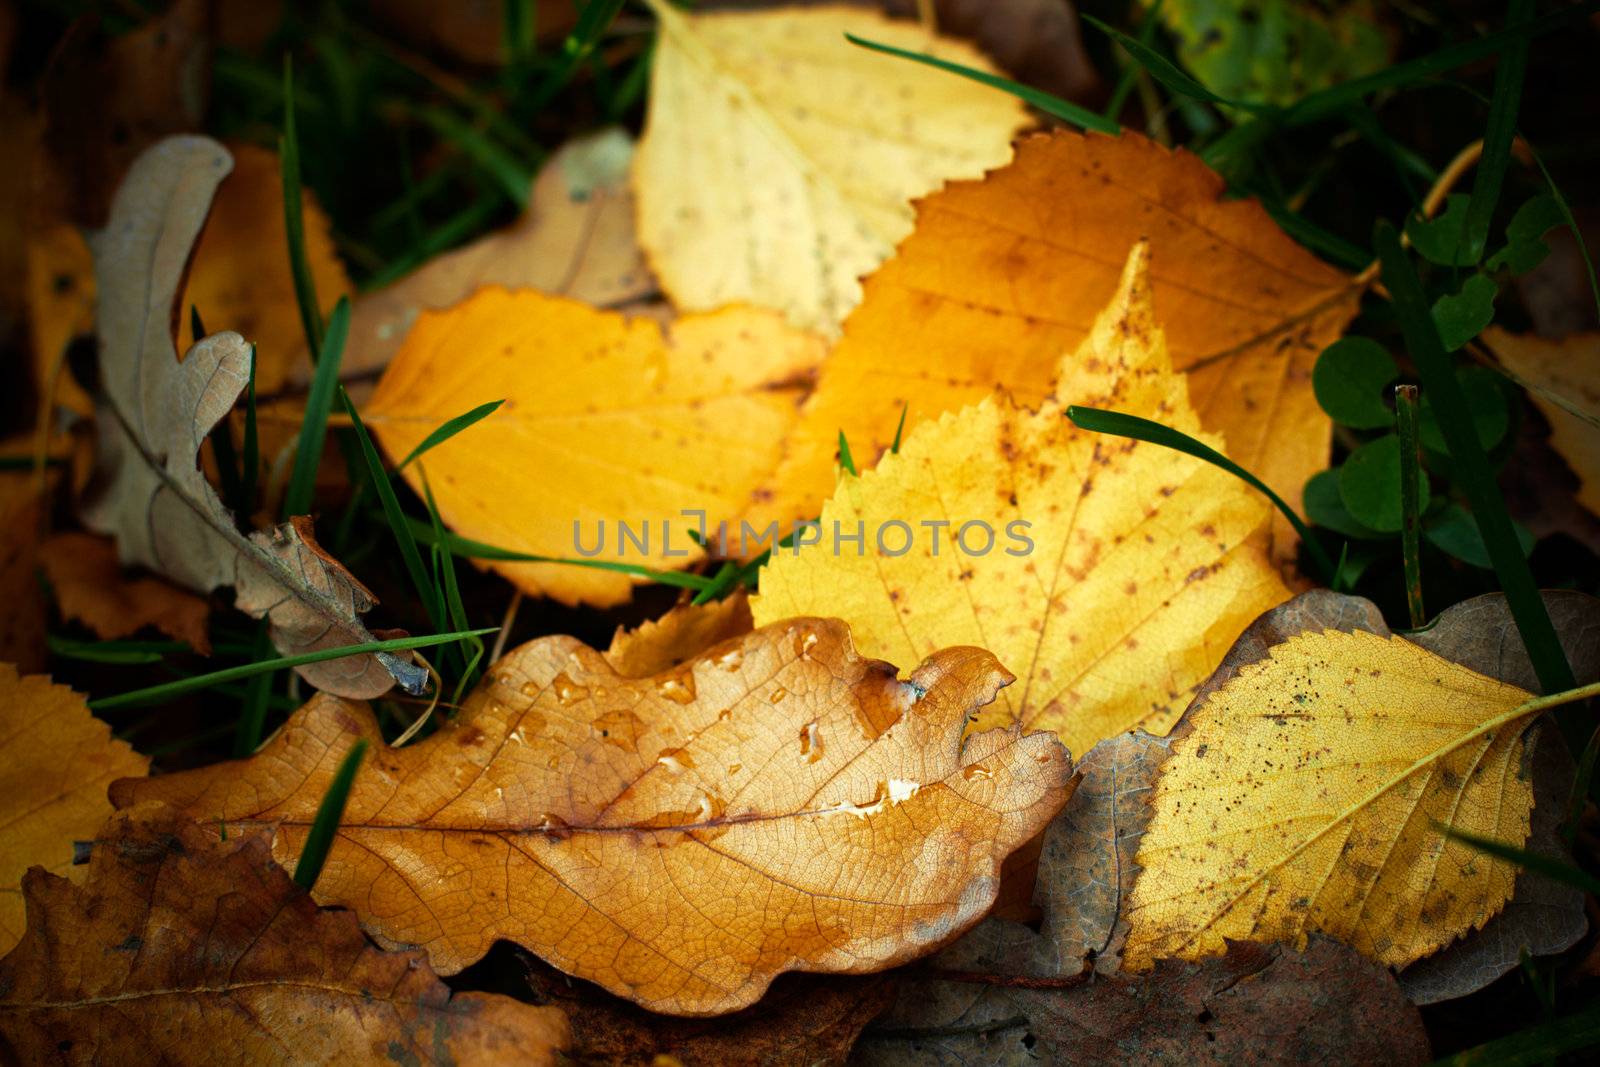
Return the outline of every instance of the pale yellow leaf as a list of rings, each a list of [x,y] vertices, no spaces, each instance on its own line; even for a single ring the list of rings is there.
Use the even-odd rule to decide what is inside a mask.
[[[844,38],[846,33],[993,72],[995,68],[974,48],[911,23],[844,6],[687,14],[660,0],[648,0],[662,26],[653,63],[649,113],[635,164],[640,239],[667,293],[680,308],[702,311],[742,301],[782,310],[796,324],[831,334],[860,297],[858,278],[874,269],[913,227],[911,201],[951,178],[974,178],[1010,159],[1010,141],[1030,120],[1015,97],[951,74],[857,47]]]

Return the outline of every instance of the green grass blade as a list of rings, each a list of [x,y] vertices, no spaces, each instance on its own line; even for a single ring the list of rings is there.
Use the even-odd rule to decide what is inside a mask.
[[[1418,430],[1420,416],[1417,385],[1403,384],[1395,388],[1395,412],[1397,433],[1400,444],[1402,512],[1402,554],[1409,616],[1412,629],[1421,629],[1429,619],[1424,608],[1420,569],[1421,520],[1420,510],[1421,468],[1421,449]]]
[[[89,707],[96,711],[156,701],[277,670],[342,658],[348,656],[426,648],[457,641],[467,636],[494,633],[496,627],[466,632],[451,632],[420,637],[409,637],[375,641],[256,662],[142,689],[89,701]]]
[[[853,477],[858,476],[857,471],[846,436],[841,428],[838,435],[838,454],[841,467]]]
[[[1391,223],[1379,222],[1374,238],[1384,284],[1388,289],[1410,354],[1418,370],[1455,465],[1456,484],[1466,493],[1481,534],[1542,687],[1549,693],[1573,688],[1575,679],[1520,545],[1494,475],[1479,440],[1468,402],[1456,377],[1454,363],[1443,348],[1424,291]]]
[[[153,642],[147,641],[83,641],[46,633],[45,641],[48,651],[54,656],[87,662],[115,665],[149,665],[162,662],[167,655],[193,652],[188,643],[176,641]]]
[[[329,320],[320,358],[315,370],[299,435],[292,472],[284,500],[284,517],[309,514],[312,507],[317,473],[320,466],[326,438],[327,424],[335,393],[339,389],[338,378],[351,318],[351,307],[347,298],[341,297]]]
[[[430,433],[395,467],[396,474],[424,454],[495,412],[506,401],[502,399],[480,405],[465,413],[448,420]]]
[[[266,717],[270,704],[276,672],[266,672],[248,679],[240,718],[235,728],[234,758],[243,758],[255,752],[259,746],[264,732]],[[272,651],[270,639],[270,624],[264,618],[258,625],[252,660],[259,661],[268,658]]]
[[[896,455],[899,453],[909,405],[908,402],[903,402],[902,407],[895,434],[891,445],[890,452]]]
[[[459,536],[453,533],[446,533],[446,539],[453,554],[466,558],[493,561],[550,563],[586,567],[620,573],[679,588],[702,590],[710,586],[713,580],[703,576],[684,572],[659,570],[638,565],[610,561],[531,554],[510,550]],[[412,534],[420,540],[431,541],[433,534],[426,524],[408,519]]]
[[[340,399],[351,420],[361,452],[367,466],[368,480],[378,495],[385,518],[400,550],[404,565],[435,629],[442,629],[444,625],[443,608],[436,586],[427,574],[409,520],[404,514],[381,459],[353,403],[341,386],[339,392]]]
[[[539,111],[555,97],[590,57],[600,39],[609,28],[622,7],[625,0],[589,0],[580,11],[575,26],[563,42],[561,61],[546,74],[532,95],[528,108],[534,112]]]
[[[1528,851],[1511,844],[1435,823],[1435,827],[1446,837],[1463,842],[1477,850],[1515,864],[1524,869],[1574,887],[1590,894],[1600,895],[1600,879],[1577,867],[1545,855]]]
[[[449,547],[445,529],[429,484],[424,473],[422,481],[425,502],[429,512],[429,519],[435,536],[434,549],[439,553],[438,568],[442,583],[442,597],[451,625],[458,630],[469,629],[464,603],[461,597],[456,573],[454,556]],[[458,691],[467,683],[467,677],[484,654],[484,645],[480,638],[473,637],[462,641],[457,648],[461,663]]]
[[[1522,87],[1527,65],[1529,41],[1524,37],[1508,43],[1497,64],[1493,96],[1484,141],[1483,152],[1476,169],[1466,217],[1467,254],[1474,264],[1484,255],[1494,211],[1499,199],[1515,136]],[[1526,24],[1533,12],[1533,0],[1510,0],[1507,19],[1510,27]]]
[[[1582,232],[1568,202],[1541,157],[1524,138],[1523,142],[1528,149],[1562,215],[1569,232],[1573,235],[1584,264],[1597,312],[1600,313],[1600,281],[1597,277],[1596,268]]]
[[[340,763],[318,808],[293,874],[293,881],[308,892],[313,888],[325,863],[343,814],[354,779],[368,748],[368,740],[358,738]]]
[[[533,173],[518,157],[493,140],[483,131],[457,117],[447,110],[434,106],[425,106],[415,110],[416,116],[442,138],[452,143],[486,175],[520,209],[525,207],[532,187]]]
[[[1117,84],[1101,114],[1108,120],[1116,121],[1136,83],[1140,65],[1135,61],[1122,65]],[[1137,39],[1142,46],[1149,47],[1153,39],[1159,13],[1165,0],[1158,0],[1149,5],[1140,24]]]
[[[1198,458],[1232,474],[1266,495],[1296,530],[1306,548],[1330,585],[1337,577],[1339,569],[1294,510],[1274,491],[1252,473],[1217,451],[1187,435],[1157,422],[1128,414],[1078,406],[1068,406],[1067,415],[1076,426],[1092,431],[1149,442]]]
[[[1267,105],[1229,99],[1213,92],[1152,48],[1145,42],[1130,36],[1086,13],[1079,13],[1082,20],[1111,37],[1127,51],[1155,80],[1177,95],[1200,101],[1259,115],[1274,113],[1277,109]]]
[[[305,248],[300,157],[297,130],[292,55],[285,54],[283,72],[284,118],[280,147],[280,167],[290,268],[298,307],[311,358],[315,362],[320,358],[323,330],[321,312]]]
[[[1282,128],[1300,126],[1326,118],[1380,90],[1399,89],[1425,81],[1471,63],[1493,56],[1517,41],[1526,41],[1555,31],[1599,9],[1600,0],[1588,0],[1484,37],[1454,45],[1360,78],[1351,79],[1307,96],[1279,113],[1252,118],[1222,136],[1202,153],[1203,160],[1215,167],[1249,155],[1260,143]]]
[[[698,606],[719,599],[739,583],[742,567],[730,560],[723,563],[707,587],[696,594],[691,601],[691,605]]]
[[[1538,1065],[1558,1062],[1563,1055],[1600,1045],[1600,1005],[1577,1014],[1524,1029],[1518,1032],[1434,1061],[1433,1067],[1534,1067]]]
[[[847,33],[846,37],[852,44],[874,51],[910,60],[961,76],[1008,93],[1056,118],[1084,129],[1115,135],[1121,132],[1121,126],[1113,120],[1053,95],[992,74],[925,54],[882,44]]]
[[[1263,197],[1259,202],[1278,225],[1292,238],[1307,248],[1323,255],[1344,267],[1355,269],[1364,268],[1371,260],[1371,255],[1352,243],[1321,228],[1288,208],[1280,201]]]

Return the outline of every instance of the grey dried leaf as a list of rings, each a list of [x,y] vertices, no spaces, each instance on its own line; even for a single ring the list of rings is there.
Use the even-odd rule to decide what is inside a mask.
[[[231,169],[232,159],[220,145],[204,137],[167,138],[140,156],[117,192],[107,228],[91,237],[96,263],[102,394],[97,403],[98,445],[95,478],[82,508],[89,528],[116,536],[121,561],[142,565],[200,593],[233,584],[241,610],[270,619],[277,648],[288,654],[372,640],[357,615],[372,604],[371,594],[309,541],[282,533],[243,535],[198,466],[198,452],[207,434],[231,409],[249,379],[250,345],[235,332],[218,333],[198,343],[180,363],[174,345],[174,314],[185,268],[217,187]],[[338,695],[358,699],[379,696],[397,681],[410,692],[421,692],[427,672],[410,662],[366,656],[300,668],[307,680]]]
[[[1161,767],[1170,752],[1171,738],[1157,738],[1139,730],[1101,741],[1074,768],[1082,777],[1076,791],[1045,833],[1033,901],[1045,912],[1042,947],[1053,973],[1073,973],[1089,958],[1100,974],[1118,970],[1128,924],[1121,916],[1121,904],[1131,889],[1137,869],[1133,861],[1150,816],[1149,795]]]

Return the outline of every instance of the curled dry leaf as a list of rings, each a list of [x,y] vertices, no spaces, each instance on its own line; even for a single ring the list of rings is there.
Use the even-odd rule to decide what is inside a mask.
[[[1517,868],[1440,834],[1440,824],[1521,846],[1528,836],[1533,787],[1522,770],[1525,733],[1536,712],[1523,689],[1493,680],[1405,641],[1359,629],[1303,632],[1269,648],[1264,659],[1232,669],[1232,677],[1188,711],[1189,735],[1177,741],[1156,788],[1152,820],[1139,850],[1125,963],[1141,968],[1164,956],[1194,958],[1225,951],[1226,937],[1303,943],[1310,931],[1326,931],[1385,964],[1402,966],[1437,950],[1491,919],[1511,896]]]
[[[205,654],[210,654],[208,601],[160,579],[147,576],[127,577],[118,562],[114,543],[108,539],[74,531],[54,535],[40,547],[39,558],[63,617],[81,622],[102,639],[126,638],[146,627],[155,628]]]
[[[351,906],[382,943],[421,945],[441,972],[452,973],[479,958],[498,937],[514,940],[559,967],[657,1012],[691,1015],[730,1012],[755,1002],[775,975],[790,970],[859,973],[881,970],[940,947],[980,918],[995,899],[1003,857],[1038,832],[1070,794],[1069,760],[1053,737],[1009,728],[962,738],[967,719],[1012,678],[983,649],[946,648],[901,682],[890,665],[857,657],[846,628],[836,620],[795,619],[716,646],[687,665],[649,680],[624,679],[598,653],[568,637],[534,641],[503,658],[453,721],[425,741],[371,758],[356,781],[316,892],[321,901]],[[277,855],[297,855],[336,766],[359,737],[382,744],[374,718],[350,704],[320,696],[300,712],[251,760],[114,786],[118,806],[153,797],[176,804],[200,821],[274,825]]]
[[[309,368],[290,270],[277,155],[246,143],[230,146],[236,165],[218,187],[177,306],[180,337],[192,338],[189,308],[197,308],[208,331],[234,330],[256,345],[256,383],[258,395],[269,396]],[[94,401],[66,370],[57,370],[71,341],[93,332],[96,291],[94,258],[82,233],[72,226],[58,224],[29,235],[27,284],[29,315],[35,376],[42,389],[54,382],[54,403],[84,416],[93,413]],[[309,189],[303,192],[302,214],[306,255],[320,298],[330,302],[353,289],[334,248],[328,219]]]
[[[21,938],[25,923],[22,890],[24,871],[36,866],[81,882],[83,869],[73,866],[74,840],[91,840],[113,810],[105,792],[111,780],[146,774],[149,760],[112,736],[108,725],[92,716],[82,696],[41,676],[21,677],[11,664],[0,664],[0,807],[0,951],[8,951]]]
[[[358,616],[374,602],[361,583],[314,545],[306,518],[268,532],[243,536],[197,465],[197,453],[208,431],[229,412],[249,378],[250,347],[236,332],[212,334],[177,360],[171,330],[176,293],[191,246],[205,219],[212,193],[229,168],[229,157],[219,144],[203,138],[183,137],[163,141],[139,158],[117,195],[109,227],[93,239],[97,271],[97,328],[100,336],[102,392],[96,419],[99,437],[95,485],[82,510],[89,528],[116,536],[121,561],[140,564],[202,594],[222,585],[234,585],[241,610],[270,619],[273,643],[287,654],[372,640]],[[397,680],[411,692],[420,692],[427,679],[422,667],[388,654],[344,658],[296,668],[312,684],[353,697],[379,696]]]
[[[700,605],[685,603],[675,606],[660,618],[649,621],[631,631],[618,627],[604,656],[620,676],[632,678],[645,678],[671,670],[716,644],[748,633],[753,627],[748,598],[742,590],[723,599]]]
[[[274,861],[265,834],[251,833],[219,842],[181,816],[158,809],[117,816],[95,844],[83,888],[36,869],[24,880],[29,926],[18,946],[0,962],[0,1043],[24,1062],[228,1064],[372,1062],[553,1065],[570,1037],[563,1013],[488,993],[451,994],[418,952],[384,952],[368,944],[350,913],[319,910]]]
[[[364,414],[385,449],[397,462],[442,422],[485,402],[506,400],[492,417],[427,453],[424,462],[442,517],[458,534],[513,551],[550,557],[588,558],[666,569],[682,568],[702,556],[690,536],[698,509],[709,525],[738,513],[773,467],[825,345],[818,337],[791,328],[775,313],[737,307],[680,319],[668,327],[541,293],[489,287],[446,312],[424,312],[387,369]],[[623,573],[556,563],[496,562],[491,567],[525,590],[572,604],[613,605],[628,600],[635,579]],[[403,474],[420,493],[423,464],[412,464]],[[625,542],[620,523],[626,523],[635,540]]]
[[[976,49],[910,22],[891,20],[871,11],[840,7],[686,13],[661,0],[647,0],[661,27],[653,64],[648,116],[634,171],[640,238],[668,294],[681,309],[706,310],[741,301],[781,310],[797,325],[831,334],[860,297],[859,277],[875,268],[913,227],[911,201],[949,179],[975,177],[1009,159],[1011,139],[1030,122],[1024,106],[1014,97],[959,77],[856,47],[844,38],[847,33],[990,71],[995,69]]]
[[[230,144],[234,167],[216,193],[206,225],[194,252],[194,263],[179,305],[181,336],[194,343],[188,309],[197,309],[208,332],[234,331],[256,345],[256,387],[258,395],[271,396],[292,379],[308,378],[311,369],[290,266],[280,163],[277,154],[251,144]],[[302,192],[302,224],[305,254],[319,301],[327,308],[354,290],[331,238],[331,224],[309,191]]]
[[[342,373],[348,376],[381,369],[389,362],[421,311],[449,307],[484,287],[529,288],[574,299],[597,307],[636,310],[655,292],[655,285],[634,236],[634,201],[626,180],[634,146],[625,131],[612,127],[568,142],[550,158],[535,180],[524,217],[510,227],[435,258],[400,281],[355,299]]]
[[[1577,334],[1561,340],[1549,340],[1533,335],[1516,335],[1492,326],[1483,337],[1504,368],[1529,391],[1529,396],[1550,423],[1550,443],[1579,477],[1577,499],[1591,514],[1600,515],[1600,333]]]
[[[779,553],[763,571],[752,609],[757,624],[796,614],[834,614],[846,620],[864,653],[906,663],[952,643],[987,647],[1021,678],[980,720],[985,726],[1010,721],[1055,731],[1075,753],[1138,725],[1163,735],[1248,621],[1288,595],[1263,546],[1268,508],[1261,498],[1227,473],[1162,447],[1080,431],[1064,416],[1065,397],[1046,397],[1035,412],[1003,393],[909,432],[899,451],[857,479],[845,479],[821,512],[822,543],[794,554]],[[1129,257],[1121,286],[1087,338],[1062,364],[1079,367],[1080,391],[1070,399],[1140,415],[1203,437],[1182,376],[1173,373],[1151,302],[1146,248],[1139,244]],[[835,530],[853,535],[864,528],[865,552],[834,547]],[[986,537],[970,523],[987,523],[993,538]],[[1018,522],[1031,543],[1015,539]],[[911,526],[910,538],[891,526]]]
[[[1310,372],[1321,349],[1337,337],[1356,310],[1360,287],[1298,246],[1253,201],[1223,198],[1223,180],[1186,151],[1171,151],[1135,134],[1111,137],[1058,132],[1020,140],[1015,161],[980,180],[956,182],[918,202],[916,230],[865,284],[865,296],[823,372],[771,492],[773,503],[752,513],[757,520],[811,518],[830,489],[838,433],[845,432],[859,464],[866,466],[893,441],[903,404],[909,404],[906,429],[979,400],[1001,384],[1022,404],[1036,405],[1053,395],[1065,403],[1082,403],[1095,393],[1098,368],[1061,355],[1079,348],[1116,288],[1124,250],[1143,237],[1151,246],[1151,282],[1175,369],[1188,372],[1192,400],[1205,430],[1225,437],[1228,454],[1291,500],[1298,500],[1305,480],[1328,464],[1331,425],[1312,394]],[[1273,534],[1278,558],[1292,558],[1293,532],[1280,518]]]

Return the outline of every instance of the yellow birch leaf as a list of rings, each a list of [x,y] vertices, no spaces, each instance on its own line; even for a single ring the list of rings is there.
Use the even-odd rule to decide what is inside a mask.
[[[112,736],[109,725],[92,716],[82,696],[39,675],[21,676],[11,664],[0,664],[0,819],[0,953],[11,950],[25,929],[25,910],[21,887],[24,873],[34,865],[81,883],[84,868],[74,865],[74,840],[92,840],[113,809],[106,792],[111,780],[147,774],[149,760]]]
[[[665,290],[680,309],[706,310],[741,301],[781,310],[797,325],[831,334],[860,297],[859,278],[877,266],[913,227],[911,200],[954,178],[974,178],[1010,159],[1012,138],[1030,122],[1025,107],[1011,95],[935,69],[855,47],[846,33],[995,72],[979,50],[915,24],[844,6],[688,14],[661,0],[647,0],[660,21],[647,120],[634,168],[640,239]]]
[[[1439,824],[1520,847],[1528,835],[1533,788],[1523,772],[1524,729],[1538,711],[1529,694],[1435,655],[1399,638],[1331,630],[1298,635],[1277,645],[1190,712],[1191,732],[1177,742],[1156,786],[1153,815],[1136,860],[1142,870],[1131,897],[1125,965],[1139,970],[1164,957],[1193,958],[1224,953],[1227,939],[1304,944],[1312,931],[1324,932],[1391,966],[1402,966],[1448,945],[1499,912],[1511,894],[1518,867],[1442,835]]]
[[[1223,199],[1224,181],[1191,153],[1166,149],[1134,133],[1112,138],[1059,131],[1021,139],[1014,162],[979,181],[955,182],[918,202],[916,230],[866,283],[862,305],[849,317],[772,487],[771,504],[751,513],[757,522],[811,518],[831,487],[836,437],[843,429],[862,467],[889,447],[904,404],[909,404],[906,428],[977,401],[1001,384],[1022,403],[1036,404],[1052,393],[1072,403],[1092,384],[1094,369],[1060,358],[1079,346],[1115,289],[1125,250],[1142,237],[1151,247],[1151,282],[1175,369],[1188,373],[1190,398],[1204,428],[1226,438],[1230,455],[1290,500],[1298,500],[1306,479],[1328,465],[1331,423],[1315,402],[1309,374],[1321,350],[1339,335],[1356,310],[1361,286],[1296,245],[1253,200]],[[1276,519],[1273,537],[1276,557],[1291,560],[1296,539],[1285,521]]]
[[[1600,334],[1578,334],[1559,340],[1513,334],[1493,326],[1484,333],[1484,340],[1498,357],[1501,365],[1529,391],[1529,396],[1551,425],[1550,443],[1579,477],[1577,500],[1591,513],[1600,516]]]
[[[658,1013],[716,1015],[748,1006],[783,971],[872,973],[935,950],[981,919],[995,900],[1003,858],[1043,829],[1073,789],[1069,759],[1054,737],[1013,727],[962,738],[967,719],[1012,677],[982,648],[941,649],[901,681],[891,665],[859,657],[838,620],[792,619],[713,647],[683,666],[647,679],[625,679],[599,653],[569,637],[546,637],[500,659],[454,719],[423,741],[401,749],[385,748],[374,717],[360,706],[323,695],[299,710],[256,757],[159,778],[117,782],[111,795],[119,807],[161,799],[211,828],[224,819],[232,832],[274,827],[274,854],[284,863],[300,853],[337,765],[360,738],[376,750],[356,778],[314,895],[322,902],[350,907],[381,943],[419,945],[440,973],[458,973],[502,938],[515,940],[551,963]]]
[[[1033,412],[1003,393],[910,431],[899,450],[857,479],[846,478],[821,511],[822,543],[796,553],[776,552],[751,606],[757,625],[792,614],[834,614],[846,620],[864,653],[906,662],[953,643],[987,647],[1021,679],[979,717],[980,727],[1010,720],[1056,732],[1075,754],[1136,725],[1163,735],[1245,626],[1288,595],[1263,546],[1268,510],[1261,498],[1228,473],[1162,447],[1078,430],[1064,415],[1066,399],[1151,418],[1220,446],[1220,439],[1201,432],[1181,375],[1174,374],[1153,311],[1143,245],[1129,257],[1119,290],[1081,346],[1065,360],[1100,380],[1072,397],[1049,397]],[[866,552],[834,541],[836,528],[848,535],[864,530]],[[895,525],[906,524],[914,536],[909,551],[895,555],[907,538]],[[986,553],[983,530],[968,523],[986,523],[995,539]],[[1014,530],[1032,541],[1027,551]]]
[[[443,422],[487,401],[507,401],[494,415],[429,452],[404,475],[420,491],[424,468],[444,520],[461,536],[525,554],[621,562],[661,569],[683,568],[703,555],[688,535],[700,525],[684,511],[704,510],[709,525],[739,512],[772,469],[824,347],[820,339],[792,328],[773,312],[738,307],[678,320],[667,327],[542,293],[489,287],[448,311],[423,313],[382,378],[363,416],[396,462]],[[635,579],[612,571],[554,563],[498,562],[490,566],[525,590],[570,604],[612,605],[628,600]],[[624,539],[621,522],[637,537],[644,530],[648,541]]]

